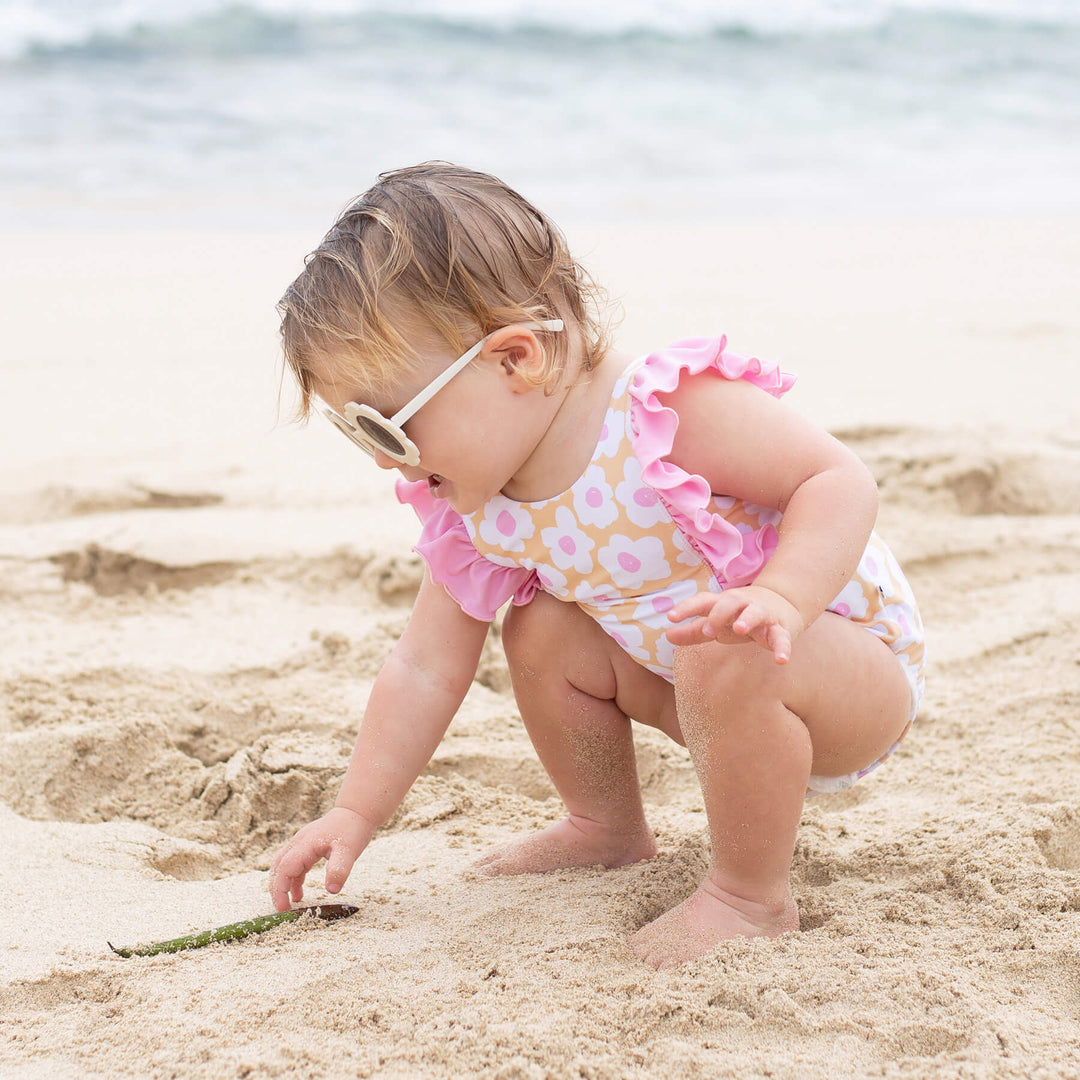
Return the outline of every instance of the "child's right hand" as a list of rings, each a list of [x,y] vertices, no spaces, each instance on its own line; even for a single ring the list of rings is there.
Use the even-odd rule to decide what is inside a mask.
[[[356,860],[367,846],[377,828],[355,811],[342,807],[335,807],[321,818],[303,827],[274,857],[270,868],[269,889],[276,909],[282,911],[290,908],[290,895],[293,902],[302,901],[306,874],[320,858],[327,858],[325,883],[328,893],[335,894],[342,888]]]
[[[754,584],[738,588],[731,588],[718,593],[701,592],[671,608],[667,616],[673,623],[699,616],[694,622],[672,627],[668,632],[668,639],[675,645],[693,645],[715,640],[725,645],[753,641],[773,654],[776,663],[783,664],[789,662],[793,642],[805,627],[802,616],[790,601],[772,589]]]

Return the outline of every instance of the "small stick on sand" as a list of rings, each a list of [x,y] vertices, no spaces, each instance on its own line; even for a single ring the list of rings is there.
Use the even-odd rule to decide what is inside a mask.
[[[262,933],[279,925],[296,921],[306,914],[325,921],[332,921],[350,916],[358,911],[358,907],[345,904],[326,904],[293,909],[222,926],[199,933],[131,948],[117,948],[108,941],[109,948],[120,957],[148,956],[202,947],[213,943],[238,940],[254,934]]]

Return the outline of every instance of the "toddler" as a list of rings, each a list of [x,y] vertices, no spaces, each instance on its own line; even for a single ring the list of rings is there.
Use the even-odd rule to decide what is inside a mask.
[[[693,894],[633,935],[633,952],[653,968],[673,967],[734,936],[779,935],[800,925],[788,875],[805,796],[845,788],[889,756],[914,719],[923,683],[922,626],[911,591],[890,551],[873,532],[878,497],[873,478],[852,452],[778,401],[795,380],[772,363],[730,352],[723,337],[683,340],[639,359],[618,354],[606,339],[597,292],[545,215],[493,177],[442,162],[393,171],[346,208],[281,301],[284,354],[301,392],[303,414],[318,409],[383,468],[398,471],[397,497],[417,512],[426,571],[410,620],[374,683],[335,809],[298,832],[273,860],[269,889],[279,910],[302,898],[306,873],[325,856],[327,891],[337,893],[376,830],[390,818],[440,742],[473,679],[491,619],[510,600],[502,632],[517,705],[537,753],[567,809],[563,821],[488,852],[476,865],[489,874],[516,874],[599,864],[612,868],[651,858],[657,849],[641,803],[630,720],[651,725],[687,747],[699,777],[712,847],[708,873]]]

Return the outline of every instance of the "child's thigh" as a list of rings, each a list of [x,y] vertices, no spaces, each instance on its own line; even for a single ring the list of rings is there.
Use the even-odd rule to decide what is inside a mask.
[[[778,666],[769,652],[755,645],[699,645],[677,651],[676,680],[691,679],[711,684],[711,696],[729,723],[754,723],[758,704],[767,709],[779,703],[801,720],[809,733],[813,752],[812,773],[819,775],[842,775],[863,768],[890,750],[910,722],[912,707],[911,689],[899,659],[882,640],[854,622],[826,611],[796,639],[789,662]],[[704,650],[719,648],[723,652],[709,656]]]
[[[663,731],[681,743],[673,686],[665,679],[637,663],[589,616],[575,604],[561,601],[544,593],[538,593],[528,604],[509,609],[503,625],[502,638],[516,689],[534,690],[538,681],[554,683],[564,680],[578,691],[599,699],[612,701],[628,717]]]
[[[809,731],[814,751],[812,772],[818,775],[840,775],[872,764],[893,747],[910,723],[913,705],[912,690],[900,660],[887,644],[869,630],[839,615],[825,611],[795,643],[801,654],[799,667],[791,672],[792,681],[788,707],[800,717]]]

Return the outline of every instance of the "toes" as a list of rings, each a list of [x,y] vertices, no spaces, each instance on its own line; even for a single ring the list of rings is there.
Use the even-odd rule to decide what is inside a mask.
[[[632,937],[630,941],[631,950],[639,961],[653,968],[657,968],[657,943],[655,939],[654,924],[650,923],[638,930]]]
[[[632,950],[637,958],[642,964],[655,970],[662,970],[678,966],[679,960],[673,959],[671,954],[656,943],[647,940],[645,941],[632,943]]]
[[[471,869],[481,874],[488,875],[493,875],[499,873],[499,867],[503,860],[497,850],[486,854],[471,863]]]
[[[519,865],[521,860],[519,851],[513,847],[508,850],[507,845],[500,845],[477,859],[471,863],[471,869],[478,874],[486,876],[500,876],[509,875],[521,872]]]

